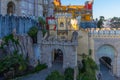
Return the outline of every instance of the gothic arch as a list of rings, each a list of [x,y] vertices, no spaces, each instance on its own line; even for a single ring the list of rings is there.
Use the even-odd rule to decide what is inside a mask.
[[[14,2],[13,1],[9,1],[11,2],[8,2],[7,7],[7,14],[14,14],[15,12],[15,7],[16,7]]]

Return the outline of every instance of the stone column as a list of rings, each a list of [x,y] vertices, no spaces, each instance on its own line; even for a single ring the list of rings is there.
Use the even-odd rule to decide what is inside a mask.
[[[114,71],[112,71],[115,76],[117,75],[117,56],[115,56],[113,64],[112,63],[113,69],[112,70]]]
[[[120,54],[118,54],[117,61],[117,76],[120,77]]]

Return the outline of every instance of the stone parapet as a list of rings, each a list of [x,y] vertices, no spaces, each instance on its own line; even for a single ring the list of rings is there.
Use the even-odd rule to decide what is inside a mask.
[[[103,28],[99,29],[98,28],[94,29],[89,29],[89,35],[92,37],[105,38],[105,37],[110,38],[118,38],[119,37],[120,39],[120,29],[118,28],[119,29],[114,28],[110,29],[112,28]]]
[[[40,43],[42,44],[46,44],[47,46],[47,44],[56,45],[68,45],[68,46],[72,45],[76,45],[77,47],[78,43],[78,42],[65,41],[50,41],[44,40]]]

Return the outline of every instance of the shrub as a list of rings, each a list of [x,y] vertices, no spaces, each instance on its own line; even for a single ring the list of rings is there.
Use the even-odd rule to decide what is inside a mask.
[[[54,71],[49,75],[47,76],[46,80],[65,80],[63,75],[61,75],[58,71]]]
[[[39,17],[38,20],[39,22],[42,26],[46,24],[45,20],[41,17]]]
[[[67,68],[64,73],[65,79],[66,80],[73,80],[74,78],[74,69],[70,68]]]
[[[30,28],[28,32],[28,35],[33,39],[33,43],[36,43],[37,42],[37,38],[38,28],[35,26],[34,26]]]
[[[47,66],[46,64],[38,64],[35,68],[33,72],[38,72],[48,67]]]
[[[96,70],[98,69],[96,64],[92,58],[91,57],[87,57],[82,60],[83,66],[80,70],[79,68],[79,74],[77,78],[77,80],[96,80]]]
[[[27,65],[26,61],[25,60],[21,54],[17,54],[16,50],[13,54],[7,56],[0,61],[0,73],[3,73],[10,70],[12,68],[16,71],[24,71],[26,69]]]
[[[13,35],[14,34],[10,34],[8,35],[3,38],[2,39],[3,42],[2,43],[0,46],[0,49],[4,49],[4,46],[8,46],[10,41],[13,43],[15,43],[15,45],[19,45],[19,43],[18,39],[15,39]]]

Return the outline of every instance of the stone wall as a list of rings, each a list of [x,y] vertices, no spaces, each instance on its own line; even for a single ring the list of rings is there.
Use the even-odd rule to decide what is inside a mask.
[[[38,17],[39,16],[43,16],[43,10],[42,1],[40,0],[1,0],[2,5],[1,3],[0,7],[1,11],[0,10],[1,13],[0,14],[5,15],[7,14],[7,7],[8,3],[12,1],[15,5],[15,11],[14,15],[21,16],[34,16]]]
[[[115,51],[113,55],[114,55],[114,60],[112,60],[112,63],[111,63],[113,67],[113,73],[114,75],[119,77],[120,75],[120,62],[119,64],[120,58],[120,53],[119,55],[120,51],[120,29],[111,29],[113,30],[109,29],[92,29],[94,30],[90,29],[92,30],[89,32],[90,37],[89,35],[90,40],[90,44],[89,42],[90,46],[91,50],[92,48],[92,55],[94,60],[95,60],[98,65],[99,65],[99,61],[100,57],[97,56],[98,49],[103,46],[106,45],[112,46],[113,47]],[[106,54],[101,54],[101,56],[106,56]],[[108,56],[108,57],[112,58],[109,56]]]
[[[78,46],[79,44],[78,48],[77,52],[78,51],[78,60],[82,58],[79,56],[80,55],[83,53],[89,54],[87,53],[89,53],[89,49],[93,50],[92,51],[92,57],[99,66],[99,58],[101,58],[96,56],[97,52],[98,49],[102,46],[107,45],[112,46],[115,50],[114,56],[114,60],[112,60],[113,70],[113,74],[119,77],[120,75],[120,53],[119,55],[120,51],[120,28],[118,29],[113,29],[115,28],[110,29],[109,27],[109,29],[105,28],[97,29],[98,28],[94,29],[95,28],[91,29],[93,28],[87,30],[83,29],[85,30],[79,30],[79,36],[78,43],[79,41]],[[102,54],[101,56],[106,56],[106,54]],[[110,57],[109,55],[108,57]]]
[[[24,54],[22,55],[26,58],[27,56],[30,64],[30,65],[35,66],[37,65],[37,59],[35,57],[35,53],[33,48],[34,48],[33,42],[31,38],[32,37],[30,37],[27,35],[15,35],[15,36],[19,41],[19,47],[18,48],[19,54]]]
[[[40,55],[41,53],[40,59],[41,63],[45,63],[49,66],[47,67],[52,67],[53,55],[54,48],[55,49],[60,49],[63,53],[63,68],[71,67],[74,68],[77,66],[77,50],[78,42],[76,40],[72,41],[67,41],[69,40],[64,41],[56,38],[57,39],[53,38],[50,38],[50,37],[47,39],[42,38],[41,40],[40,35],[38,35],[39,39],[38,40],[39,48],[41,51]],[[39,34],[41,33],[39,32],[38,32]]]
[[[63,68],[72,67],[73,68],[77,66],[77,49],[76,51],[77,46],[73,44],[67,44],[69,45],[65,44],[64,45],[64,41],[63,43],[55,42],[56,43],[52,42],[48,43],[47,44],[43,42],[41,46],[40,45],[41,53],[41,58],[40,58],[42,63],[45,63],[49,66],[47,67],[52,67],[52,56],[53,54],[52,53],[54,49],[61,49],[63,53]]]
[[[26,34],[31,27],[37,25],[37,21],[35,21],[35,20],[28,17],[12,16],[14,15],[10,16],[7,16],[9,15],[4,16],[0,15],[0,38],[1,38],[9,34],[11,34],[14,29],[15,29],[17,34],[22,34],[20,35]]]
[[[87,54],[90,52],[88,52],[89,50],[89,44],[88,40],[89,42],[88,31],[82,30],[80,30],[79,33],[78,46],[77,50],[78,54],[78,60],[82,59],[81,58],[81,54],[84,54],[82,53]]]

